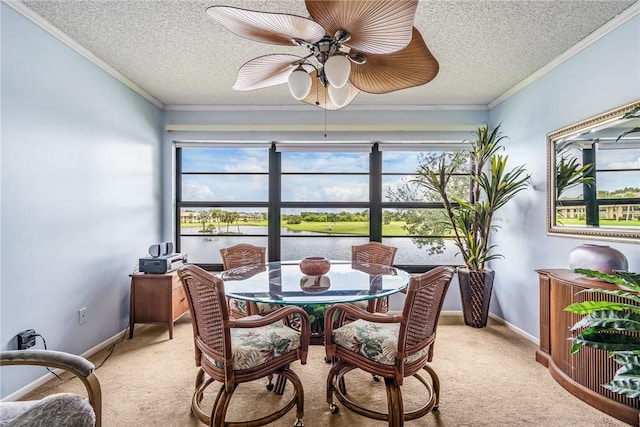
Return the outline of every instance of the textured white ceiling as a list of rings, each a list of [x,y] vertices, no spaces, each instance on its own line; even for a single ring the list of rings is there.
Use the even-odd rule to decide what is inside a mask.
[[[215,106],[276,105],[297,105],[284,85],[247,92],[234,91],[232,87],[238,67],[252,58],[269,53],[307,54],[303,48],[274,46],[246,40],[231,33],[206,15],[205,9],[215,3],[262,11],[290,13],[307,16],[303,0],[269,1],[247,0],[200,1],[186,0],[62,0],[26,1],[25,5],[165,105],[211,105]],[[429,84],[384,95],[360,94],[352,105],[422,106],[427,105],[487,105],[496,99],[636,2],[628,0],[421,0],[414,25],[421,32],[428,46],[441,65],[439,75]]]

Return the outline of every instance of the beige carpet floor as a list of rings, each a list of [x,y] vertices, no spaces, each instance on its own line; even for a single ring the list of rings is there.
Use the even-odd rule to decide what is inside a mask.
[[[625,424],[585,404],[558,385],[543,366],[535,362],[536,345],[501,325],[491,322],[487,328],[475,329],[460,324],[456,317],[443,317],[438,330],[433,366],[441,378],[441,409],[418,420],[407,422],[406,426],[550,426],[621,426]],[[189,411],[196,370],[193,355],[192,327],[188,315],[177,322],[173,340],[169,340],[167,328],[159,325],[136,325],[134,339],[125,339],[116,346],[112,354],[97,371],[103,393],[103,427],[165,427],[202,426]],[[337,415],[331,414],[325,399],[325,383],[329,365],[324,362],[323,347],[312,346],[307,365],[292,365],[301,378],[305,392],[305,411],[304,422],[306,427],[343,426],[385,426],[386,422],[371,420],[357,415],[342,407]],[[248,413],[262,414],[284,398],[266,391],[263,380],[241,386],[234,395],[230,411],[232,421]],[[370,375],[352,372],[347,381],[348,391],[353,398],[364,398],[372,408],[386,408],[384,385],[373,381]],[[37,398],[46,393],[68,391],[85,394],[79,380],[63,377],[63,382],[55,378],[25,398]],[[409,407],[419,399],[423,387],[411,378],[403,387],[405,406]],[[292,426],[296,412],[292,410],[286,417],[274,422],[270,426]],[[90,358],[98,365],[106,355],[105,350]]]

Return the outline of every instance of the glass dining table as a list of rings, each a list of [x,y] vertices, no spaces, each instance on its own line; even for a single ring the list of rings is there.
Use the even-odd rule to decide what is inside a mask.
[[[251,302],[302,306],[310,314],[312,330],[311,344],[322,344],[324,340],[322,332],[323,324],[323,312],[327,305],[338,303],[348,303],[360,301],[369,301],[368,307],[371,312],[376,299],[394,294],[406,288],[411,276],[409,272],[389,266],[341,260],[331,260],[329,271],[322,276],[309,276],[302,273],[299,260],[272,262],[263,265],[245,266],[223,271],[220,276],[225,284],[225,292],[228,297]]]

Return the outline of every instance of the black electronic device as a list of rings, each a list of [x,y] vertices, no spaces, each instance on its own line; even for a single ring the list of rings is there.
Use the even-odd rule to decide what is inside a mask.
[[[19,350],[27,349],[34,346],[36,343],[36,337],[37,335],[34,329],[27,329],[17,334],[17,346]]]
[[[152,256],[139,259],[139,271],[145,273],[160,274],[164,274],[170,271],[174,270],[187,263],[187,253],[173,253],[154,257]]]

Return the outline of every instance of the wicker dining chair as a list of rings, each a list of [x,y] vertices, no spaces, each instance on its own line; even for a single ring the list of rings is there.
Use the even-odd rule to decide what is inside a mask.
[[[265,316],[256,315],[235,319],[229,317],[223,280],[194,265],[187,265],[178,270],[187,298],[192,318],[196,366],[200,367],[196,377],[195,391],[192,400],[192,411],[199,420],[211,426],[227,426],[225,419],[230,400],[238,385],[264,378],[269,378],[268,390],[274,389],[270,379],[276,374],[290,381],[294,388],[291,398],[277,410],[266,416],[232,424],[250,427],[262,426],[280,418],[296,406],[296,427],[303,426],[304,400],[303,387],[297,374],[290,368],[290,364],[298,360],[304,365],[308,354],[310,328],[308,316],[303,309],[293,306],[283,307]],[[209,416],[201,406],[205,390],[216,381],[222,383]],[[290,316],[297,316],[300,326],[299,331],[290,328],[283,320]]]
[[[332,396],[346,407],[360,415],[379,420],[386,420],[391,427],[403,426],[405,421],[420,418],[431,410],[437,410],[439,403],[440,382],[436,373],[428,363],[432,360],[437,325],[446,293],[454,273],[454,268],[441,266],[421,275],[412,277],[408,287],[402,313],[370,313],[348,304],[336,304],[328,309],[325,316],[325,347],[327,359],[335,361],[327,377],[327,399],[332,413],[337,413],[339,409]],[[344,375],[354,369],[360,369],[385,379],[387,401],[387,412],[378,412],[348,398]],[[405,377],[409,376],[415,376],[426,388],[426,401],[419,408],[404,412],[401,387]],[[358,319],[344,325],[335,325],[331,319],[340,311],[345,311]],[[421,375],[422,368],[430,375],[430,381]]]
[[[388,266],[393,265],[398,248],[385,245],[379,242],[370,242],[360,245],[355,245],[351,247],[351,261],[356,261],[361,263],[378,264]],[[388,311],[389,303],[388,297],[383,297],[367,301],[362,301],[354,303],[357,307],[374,312],[384,312]],[[345,317],[350,320],[349,314]]]
[[[60,369],[73,374],[81,381],[85,389],[87,397],[73,393],[54,393],[37,400],[9,402],[0,402],[0,426],[53,426],[98,427],[102,426],[102,393],[100,383],[95,373],[95,367],[92,362],[81,356],[65,352],[50,350],[29,350],[12,350],[0,352],[0,366],[21,365],[41,366]]]
[[[249,267],[259,265],[264,266],[266,261],[266,248],[243,243],[229,247],[220,249],[224,270],[228,270],[243,267]],[[264,315],[276,310],[281,307],[276,304],[250,302],[232,298],[227,298],[228,306],[230,310],[230,315],[235,318],[239,318],[251,315],[259,314]]]

